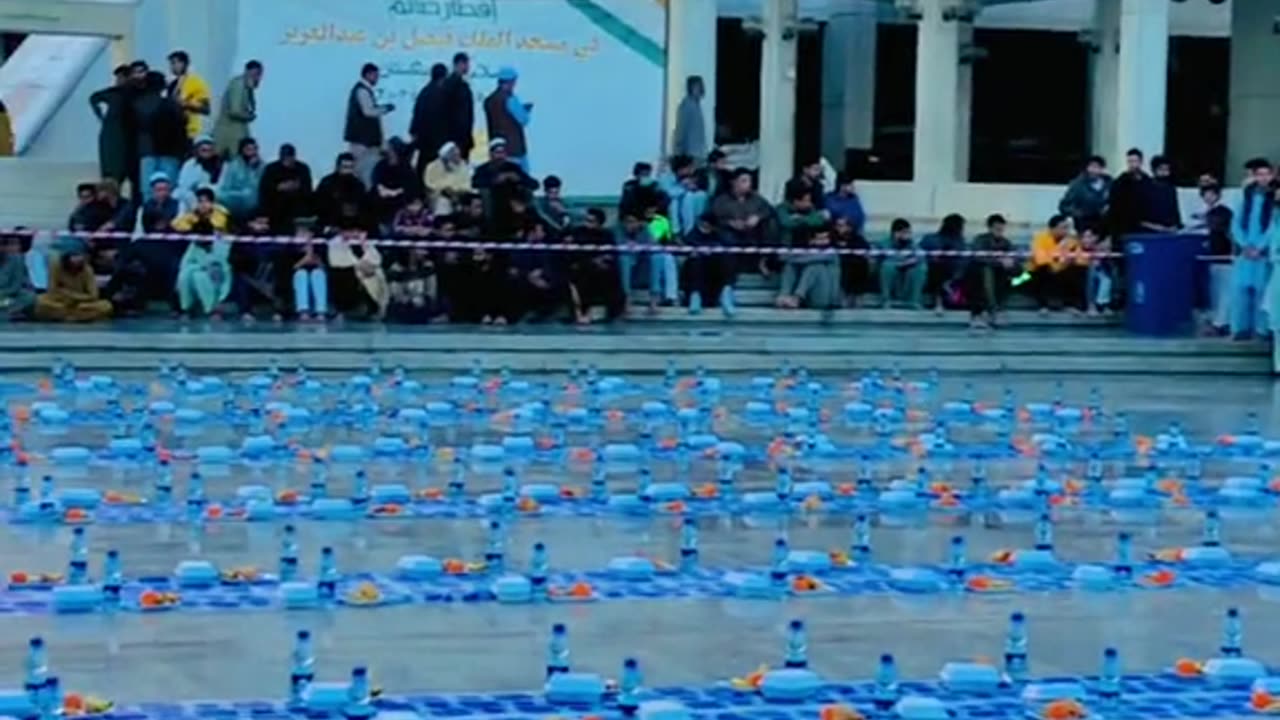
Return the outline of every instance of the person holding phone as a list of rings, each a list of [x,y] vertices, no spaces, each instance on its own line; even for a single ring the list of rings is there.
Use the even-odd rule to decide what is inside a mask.
[[[362,67],[360,77],[349,94],[344,131],[344,140],[349,144],[349,152],[356,158],[356,173],[368,188],[371,184],[373,169],[379,159],[384,140],[382,117],[394,111],[395,105],[388,103],[378,104],[376,90],[381,71],[374,63],[367,63]]]

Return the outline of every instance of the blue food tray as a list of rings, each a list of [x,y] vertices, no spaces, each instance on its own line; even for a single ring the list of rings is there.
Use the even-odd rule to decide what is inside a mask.
[[[651,580],[636,580],[605,569],[582,572],[557,572],[549,575],[547,587],[566,588],[579,581],[589,582],[595,593],[592,601],[743,598],[739,579],[745,576],[767,576],[768,568],[702,568],[689,573],[656,574]],[[495,575],[449,576],[418,580],[401,577],[393,569],[386,573],[359,573],[344,575],[338,593],[361,582],[372,582],[383,592],[386,604],[419,604],[492,602],[498,600],[490,588]],[[123,598],[134,598],[146,589],[179,592],[182,604],[174,610],[188,612],[278,610],[286,608],[277,581],[270,578],[251,584],[220,584],[207,588],[180,588],[172,577],[155,577],[130,580],[123,589]],[[928,586],[904,586],[891,578],[896,568],[871,564],[835,569],[821,576],[821,591],[788,593],[795,597],[827,598],[883,595],[944,596],[965,590],[950,581]],[[1117,582],[1111,591],[1123,588],[1136,592],[1189,589],[1268,588],[1254,578],[1255,561],[1234,560],[1230,565],[1208,568],[1180,567],[1176,583],[1152,589],[1138,582],[1145,574],[1166,567],[1153,562],[1134,565],[1134,580],[1126,584]],[[997,595],[1074,591],[1090,593],[1073,579],[1075,565],[1064,563],[1048,571],[1022,572],[1006,566],[970,565],[967,576],[979,574],[1011,584],[990,594]],[[0,614],[28,615],[54,612],[53,591],[46,588],[0,589]],[[940,579],[946,575],[942,568],[917,568]]]

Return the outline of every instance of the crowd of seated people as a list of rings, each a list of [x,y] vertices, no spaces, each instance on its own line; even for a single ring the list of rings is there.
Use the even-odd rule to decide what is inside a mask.
[[[1029,261],[1015,259],[1001,216],[991,216],[985,232],[968,241],[963,217],[952,215],[919,240],[907,220],[894,220],[886,238],[867,238],[865,213],[852,178],[842,175],[830,192],[822,185],[820,165],[812,164],[786,185],[784,202],[774,207],[756,191],[751,171],[725,168],[719,152],[703,160],[676,156],[661,171],[637,162],[612,214],[599,207],[580,212],[566,204],[564,183],[553,175],[537,181],[508,157],[501,137],[490,141],[487,160],[470,167],[448,143],[419,176],[404,145],[393,138],[374,169],[370,188],[359,177],[354,156],[340,153],[330,171],[315,182],[310,168],[287,143],[267,163],[252,138],[241,139],[236,156],[223,159],[202,136],[174,179],[159,170],[147,178],[145,191],[131,202],[113,180],[79,186],[68,234],[56,242],[49,258],[31,258],[30,237],[12,236],[0,272],[0,301],[8,317],[84,323],[166,309],[181,318],[236,315],[248,323],[260,317],[316,322],[362,319],[410,324],[562,321],[584,324],[681,305],[694,315],[716,305],[727,317],[735,314],[737,277],[745,272],[775,276],[777,307],[832,310],[878,294],[881,307],[970,309],[975,327],[993,324],[1011,289],[1022,280],[1042,308],[1097,309],[1085,299],[1107,272],[1082,254],[1102,243],[1093,231],[1075,235],[1067,218],[1055,217],[1034,240]],[[413,247],[411,243],[378,243],[379,239],[445,241],[453,247]],[[928,252],[970,250],[1011,254],[975,257],[936,255]],[[529,244],[529,250],[485,248],[481,241]],[[644,287],[645,308],[632,308]],[[751,253],[724,252],[745,246]]]

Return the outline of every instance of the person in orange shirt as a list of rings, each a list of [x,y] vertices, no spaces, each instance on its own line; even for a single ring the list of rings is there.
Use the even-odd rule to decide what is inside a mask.
[[[204,117],[211,114],[212,93],[208,83],[201,77],[190,70],[190,57],[185,51],[178,50],[170,54],[168,58],[173,78],[168,86],[168,95],[177,101],[184,113],[186,121],[186,133],[189,140],[194,140],[204,132]]]
[[[1046,228],[1033,236],[1027,269],[1031,276],[1031,290],[1042,314],[1047,313],[1052,304],[1064,305],[1076,312],[1084,310],[1087,271],[1090,260],[1079,239],[1072,234],[1070,219],[1063,215],[1054,215],[1048,222]]]

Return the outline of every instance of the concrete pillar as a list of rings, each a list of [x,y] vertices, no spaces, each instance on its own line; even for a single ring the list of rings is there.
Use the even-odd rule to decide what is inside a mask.
[[[842,167],[846,149],[872,149],[874,140],[874,111],[878,20],[875,0],[849,0],[849,4],[835,10],[826,24],[823,46],[822,99],[822,154],[837,168]]]
[[[1242,171],[1243,164],[1252,157],[1261,156],[1280,162],[1280,135],[1275,132],[1276,119],[1280,116],[1280,86],[1275,82],[1274,69],[1280,61],[1280,39],[1273,30],[1280,17],[1280,6],[1268,0],[1233,0],[1231,26],[1231,56],[1228,141],[1226,170],[1227,182],[1233,182]]]
[[[662,146],[669,154],[674,130],[677,110],[686,93],[686,79],[692,75],[702,76],[706,93],[702,102],[709,144],[715,146],[715,114],[717,55],[717,0],[668,0],[667,19],[667,57],[665,110]]]
[[[1118,162],[1122,159],[1114,156],[1117,148],[1116,128],[1118,67],[1119,61],[1121,4],[1113,0],[1097,0],[1095,6],[1091,61],[1091,104],[1089,120],[1089,133],[1091,152],[1105,157],[1109,163]]]
[[[784,185],[794,171],[797,41],[795,24],[797,19],[797,0],[762,0],[763,49],[761,75],[760,130],[759,148],[760,172],[759,190],[768,201],[775,202],[781,200]]]
[[[956,121],[959,97],[960,23],[944,18],[944,8],[954,0],[920,0],[921,19],[918,24],[918,41],[915,95],[916,122],[913,178],[916,182],[951,183],[960,180],[957,149],[960,129]]]
[[[971,145],[972,109],[974,54],[974,27],[972,22],[963,22],[958,24],[958,41],[960,48],[960,54],[957,83],[956,127],[956,177],[962,182],[967,182],[969,178]]]
[[[1119,24],[1119,52],[1117,66],[1115,144],[1108,158],[1110,162],[1119,163],[1127,150],[1132,147],[1140,148],[1148,158],[1164,151],[1167,97],[1167,72],[1169,49],[1170,0],[1121,0]]]

